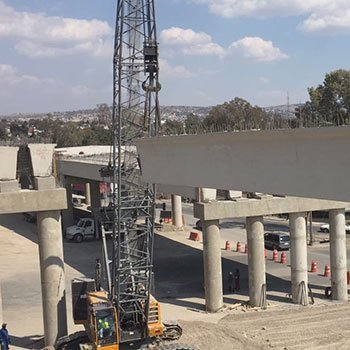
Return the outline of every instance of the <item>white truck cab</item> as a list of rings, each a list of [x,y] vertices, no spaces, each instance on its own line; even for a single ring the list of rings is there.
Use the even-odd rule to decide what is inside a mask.
[[[73,240],[78,243],[82,242],[84,240],[89,238],[93,238],[97,237],[96,233],[95,220],[91,218],[81,218],[76,225],[71,226],[66,229],[66,238],[72,240]]]

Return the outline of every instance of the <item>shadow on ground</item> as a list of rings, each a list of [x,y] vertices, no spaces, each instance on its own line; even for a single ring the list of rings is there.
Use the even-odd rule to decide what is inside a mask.
[[[204,304],[187,299],[195,298],[204,299],[203,257],[202,251],[157,234],[156,233],[154,245],[155,296],[161,301],[163,300],[170,304],[182,306],[188,309],[200,312],[204,310]],[[79,243],[74,243],[70,241],[64,241],[64,254],[66,264],[88,277],[94,277],[95,260],[101,256],[102,248],[101,241],[92,240]],[[233,260],[235,256],[222,258],[223,287],[226,303],[235,303],[241,301],[242,297],[248,299],[248,269],[247,265]],[[290,281],[267,273],[266,277],[268,300],[290,302]],[[16,214],[16,221],[6,215],[0,216],[0,224],[14,231],[37,244],[36,225],[25,222],[20,214]],[[234,294],[229,293],[228,278],[229,272],[234,272],[237,268],[240,272],[240,290]],[[324,286],[312,285],[311,287],[315,292],[315,296],[325,298],[323,292]],[[17,341],[26,342],[26,338],[17,338]],[[280,296],[270,294],[277,291]]]
[[[44,339],[43,335],[35,335],[23,337],[19,337],[12,334],[10,336],[11,341],[11,345],[9,346],[15,346],[20,348],[31,349],[42,349],[44,346]]]

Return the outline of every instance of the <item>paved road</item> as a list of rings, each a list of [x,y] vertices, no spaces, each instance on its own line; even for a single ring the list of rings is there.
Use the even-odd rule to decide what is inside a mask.
[[[308,246],[308,265],[310,269],[312,260],[317,261],[318,267],[318,273],[309,273],[309,281],[310,285],[321,293],[325,287],[330,285],[330,280],[322,276],[323,274],[325,265],[330,263],[329,248],[329,243],[319,243],[320,241],[329,239],[329,234],[319,232],[319,229],[323,222],[313,222],[313,231],[316,242],[313,246]],[[220,230],[223,248],[226,241],[230,241],[232,249],[235,249],[237,241],[241,242],[243,247],[246,241],[245,218],[231,218],[233,219],[220,220]],[[284,286],[285,291],[289,290],[290,272],[290,255],[287,251],[287,265],[277,264],[272,261],[272,252],[268,250],[268,256],[266,263],[267,280],[273,276],[289,282]],[[264,222],[265,232],[273,232],[273,231],[289,233],[289,221],[287,220],[275,217],[264,217]],[[186,225],[193,227],[198,219],[193,217],[193,204],[183,203],[183,212]],[[223,251],[224,258],[229,260],[236,261],[243,265],[247,264],[247,255]],[[348,247],[348,265],[350,268],[350,235],[347,235]],[[227,272],[224,266],[224,275]],[[241,268],[245,271],[245,266]]]

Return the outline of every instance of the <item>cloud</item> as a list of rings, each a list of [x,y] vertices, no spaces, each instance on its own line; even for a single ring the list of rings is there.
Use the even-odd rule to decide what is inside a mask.
[[[286,98],[286,92],[279,90],[265,90],[257,93],[258,98],[259,97],[270,98],[280,98],[278,99]]]
[[[72,87],[71,90],[72,94],[78,97],[84,96],[84,95],[88,94],[91,90],[90,88],[85,85],[80,84]]]
[[[205,44],[212,41],[212,37],[204,32],[196,32],[191,29],[184,29],[177,27],[173,27],[163,30],[160,34],[160,38],[165,45],[174,46],[189,46],[199,44]]]
[[[320,15],[314,14],[305,20],[302,25],[299,26],[300,29],[306,32],[314,33],[315,32],[322,32],[330,34],[331,33],[350,33],[350,8],[348,10],[342,13],[338,13],[326,15]]]
[[[6,64],[0,64],[0,79],[2,88],[7,87],[16,86],[25,84],[30,85],[42,83],[46,83],[51,84],[55,82],[53,79],[42,79],[32,75],[28,75],[19,73],[16,67]]]
[[[264,76],[260,76],[259,79],[259,81],[265,84],[266,84],[270,83],[270,79]]]
[[[191,72],[185,67],[181,65],[172,66],[167,60],[162,59],[161,58],[159,62],[160,66],[160,72],[161,76],[167,77],[188,78],[193,77],[195,74]]]
[[[21,41],[14,46],[18,53],[33,58],[46,58],[62,56],[68,56],[78,54],[88,54],[95,57],[112,57],[113,49],[112,42],[101,40],[81,43],[74,45],[65,46],[49,45],[35,42],[31,41]]]
[[[22,54],[33,58],[52,57],[82,53],[87,53],[96,56],[103,56],[109,54],[112,50],[106,50],[105,43],[109,41],[112,48],[112,29],[108,23],[95,19],[89,20],[68,18],[53,16],[48,16],[42,13],[20,12],[0,1],[0,37],[12,38],[17,41],[15,45],[16,50]]]
[[[226,54],[226,50],[222,47],[212,41],[212,37],[208,34],[204,32],[196,32],[191,29],[185,29],[177,27],[173,27],[163,30],[160,34],[160,38],[163,45],[170,48],[179,49],[182,53],[186,55],[207,56],[212,55],[222,57]]]
[[[259,37],[246,37],[234,42],[230,45],[229,50],[234,53],[238,52],[243,55],[243,57],[251,59],[258,61],[273,61],[286,59],[289,57],[278,48],[273,46],[273,43],[270,41],[266,41]]]
[[[245,16],[261,18],[295,16],[309,16],[300,24],[299,28],[307,32],[319,32],[323,31],[328,33],[335,32],[350,33],[350,9],[348,0],[190,0],[191,2],[208,6],[210,12],[226,18],[233,18]]]

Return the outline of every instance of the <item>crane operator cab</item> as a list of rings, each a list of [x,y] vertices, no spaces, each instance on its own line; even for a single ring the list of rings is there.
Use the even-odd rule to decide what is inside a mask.
[[[94,307],[93,313],[95,314],[93,318],[96,320],[95,331],[95,337],[97,346],[103,348],[110,346],[114,349],[117,342],[117,336],[114,309],[113,307],[107,307],[98,305]]]

